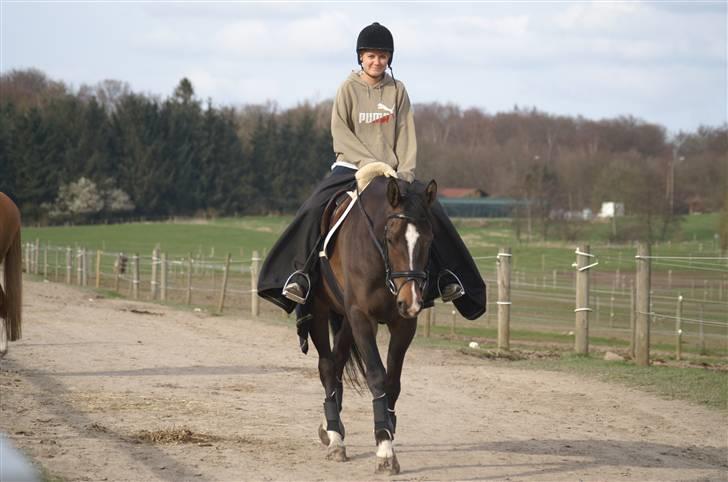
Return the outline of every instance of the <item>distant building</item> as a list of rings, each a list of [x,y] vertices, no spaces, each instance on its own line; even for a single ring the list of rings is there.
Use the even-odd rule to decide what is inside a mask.
[[[687,201],[688,210],[689,214],[699,214],[705,211],[705,207],[703,197],[697,195],[690,197]]]
[[[616,202],[603,202],[600,211],[597,216],[599,218],[611,218],[624,216],[624,204]]]
[[[525,202],[509,198],[448,198],[440,197],[439,200],[449,217],[475,217],[479,218],[510,217],[514,215],[516,210],[520,207],[525,206]]]
[[[484,198],[489,196],[487,192],[477,188],[443,188],[438,190],[439,197],[444,198],[452,198],[456,199],[471,198]]]

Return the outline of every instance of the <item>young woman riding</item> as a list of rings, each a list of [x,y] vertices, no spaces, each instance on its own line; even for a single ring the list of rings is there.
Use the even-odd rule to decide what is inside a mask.
[[[375,22],[362,30],[357,38],[356,53],[361,70],[352,72],[338,89],[332,112],[331,128],[336,159],[328,176],[314,188],[314,192],[299,210],[291,223],[270,251],[262,267],[258,287],[259,295],[290,312],[296,307],[298,331],[302,350],[306,353],[308,345],[308,294],[318,278],[317,261],[320,241],[320,222],[327,202],[338,191],[353,184],[357,170],[367,164],[378,161],[386,163],[396,170],[398,178],[410,183],[415,182],[416,154],[417,150],[414,121],[409,98],[403,83],[385,72],[391,67],[394,50],[392,34],[387,28]],[[430,304],[439,294],[443,301],[452,301],[464,317],[474,319],[486,312],[485,285],[467,249],[440,204],[435,202],[432,207],[434,238],[429,267],[431,280],[425,302]]]

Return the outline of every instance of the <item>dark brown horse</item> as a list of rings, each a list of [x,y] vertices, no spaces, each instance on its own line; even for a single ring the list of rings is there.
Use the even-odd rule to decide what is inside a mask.
[[[399,465],[393,449],[393,442],[396,425],[395,406],[400,393],[400,379],[405,354],[415,334],[418,315],[422,308],[427,279],[426,269],[432,237],[430,206],[435,199],[437,188],[433,180],[426,187],[420,183],[409,183],[381,176],[373,180],[355,203],[327,251],[328,257],[322,257],[323,282],[313,288],[311,336],[319,354],[319,373],[325,392],[324,411],[325,421],[319,428],[320,439],[328,448],[327,458],[342,461],[346,460],[344,441],[345,431],[340,417],[343,393],[342,377],[345,370],[356,381],[357,371],[363,374],[373,398],[374,431],[377,448],[377,473],[397,474]],[[390,334],[386,369],[375,341],[379,324],[387,324]],[[334,346],[330,347],[329,328],[330,319],[334,338]],[[344,206],[339,206],[333,218],[339,217]]]
[[[7,351],[8,340],[12,342],[21,338],[22,309],[22,269],[20,231],[20,214],[18,208],[8,196],[0,192],[0,264],[3,268],[4,274],[3,284],[0,288],[0,357],[4,356]]]

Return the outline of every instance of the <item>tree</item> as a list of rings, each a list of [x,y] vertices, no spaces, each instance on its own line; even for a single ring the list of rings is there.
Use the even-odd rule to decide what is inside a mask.
[[[173,98],[182,103],[186,104],[191,102],[194,95],[194,90],[191,82],[186,77],[181,79],[177,87],[175,88]]]
[[[91,218],[102,210],[104,206],[104,200],[102,195],[94,182],[84,177],[80,177],[77,181],[61,185],[54,204],[50,207],[49,214],[51,218],[68,218],[74,220],[82,220]]]

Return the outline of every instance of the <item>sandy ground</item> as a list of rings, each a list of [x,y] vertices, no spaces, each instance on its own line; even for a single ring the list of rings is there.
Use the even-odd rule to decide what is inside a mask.
[[[347,429],[348,463],[329,462],[315,432],[322,415],[323,392],[318,379],[316,354],[299,354],[294,329],[286,324],[175,310],[154,304],[98,298],[91,292],[57,284],[25,282],[26,314],[23,340],[11,344],[9,353],[0,363],[0,428],[18,447],[51,474],[67,480],[191,480],[195,481],[276,480],[371,480],[375,465],[370,396],[346,391],[343,416]],[[395,445],[403,472],[395,480],[728,480],[728,422],[726,414],[680,401],[669,401],[635,390],[560,373],[510,368],[447,351],[414,348],[408,353],[398,411],[398,431]],[[164,438],[177,434],[187,441],[169,444]]]

